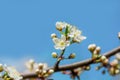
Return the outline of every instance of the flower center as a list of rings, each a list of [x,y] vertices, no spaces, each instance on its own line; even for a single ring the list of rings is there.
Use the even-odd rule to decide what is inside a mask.
[[[61,41],[60,44],[61,46],[65,45],[64,41]]]

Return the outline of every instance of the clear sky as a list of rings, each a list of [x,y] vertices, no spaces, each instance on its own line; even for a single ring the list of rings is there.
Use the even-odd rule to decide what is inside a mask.
[[[50,34],[54,32],[58,33],[55,28],[55,25],[56,21],[64,21],[72,24],[78,26],[78,28],[82,30],[84,35],[88,38],[80,44],[70,46],[67,50],[66,54],[69,54],[69,52],[74,52],[78,55],[77,56],[75,60],[65,61],[60,64],[66,64],[71,63],[89,58],[92,57],[87,49],[87,46],[91,43],[95,43],[100,46],[102,47],[102,53],[106,52],[120,45],[120,42],[117,37],[117,34],[120,30],[120,0],[1,0],[0,3],[0,63],[7,63],[16,66],[21,65],[22,61],[32,58],[39,62],[47,62],[51,66],[53,65],[55,61],[51,56],[51,52],[56,51],[53,46],[52,39],[51,41]],[[95,71],[94,67],[96,66],[92,65],[93,69],[88,72],[84,72],[81,76],[81,80],[113,80],[113,77],[110,77],[109,74],[102,75],[100,71]],[[70,80],[68,75],[63,75],[59,73],[53,75],[54,79],[57,80]]]

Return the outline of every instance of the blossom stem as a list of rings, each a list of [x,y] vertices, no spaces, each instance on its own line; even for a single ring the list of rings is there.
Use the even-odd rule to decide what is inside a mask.
[[[80,76],[77,76],[77,79],[80,80]]]
[[[57,70],[59,66],[60,61],[61,61],[65,51],[65,50],[66,49],[62,50],[60,56],[58,58],[57,62],[55,64],[54,69]]]

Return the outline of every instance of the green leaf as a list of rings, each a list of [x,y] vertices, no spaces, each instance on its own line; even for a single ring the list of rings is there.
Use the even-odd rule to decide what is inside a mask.
[[[66,37],[68,33],[68,28],[70,27],[66,26],[65,33]]]

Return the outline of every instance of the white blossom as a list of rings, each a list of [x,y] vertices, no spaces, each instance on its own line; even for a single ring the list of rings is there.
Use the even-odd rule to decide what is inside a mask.
[[[70,41],[67,41],[65,36],[63,35],[62,34],[60,39],[58,38],[53,38],[53,41],[55,45],[55,47],[54,45],[55,49],[60,49],[61,50],[66,49],[64,48],[70,45]]]
[[[31,71],[33,71],[35,62],[33,61],[35,60],[31,59],[30,60],[25,63],[25,64],[28,70],[29,69]]]
[[[56,38],[58,36],[54,33],[52,33],[51,36],[51,38]]]
[[[56,22],[56,29],[60,31],[64,28],[66,27],[67,23],[63,22]]]
[[[87,38],[84,36],[82,36],[82,31],[81,31],[74,26],[72,27],[71,27],[69,32],[68,35],[69,37],[73,38],[73,41],[77,42],[81,42],[83,40]]]
[[[4,69],[8,74],[9,76],[15,80],[21,80],[23,78],[20,74],[14,67],[8,66],[6,66],[5,64]]]

